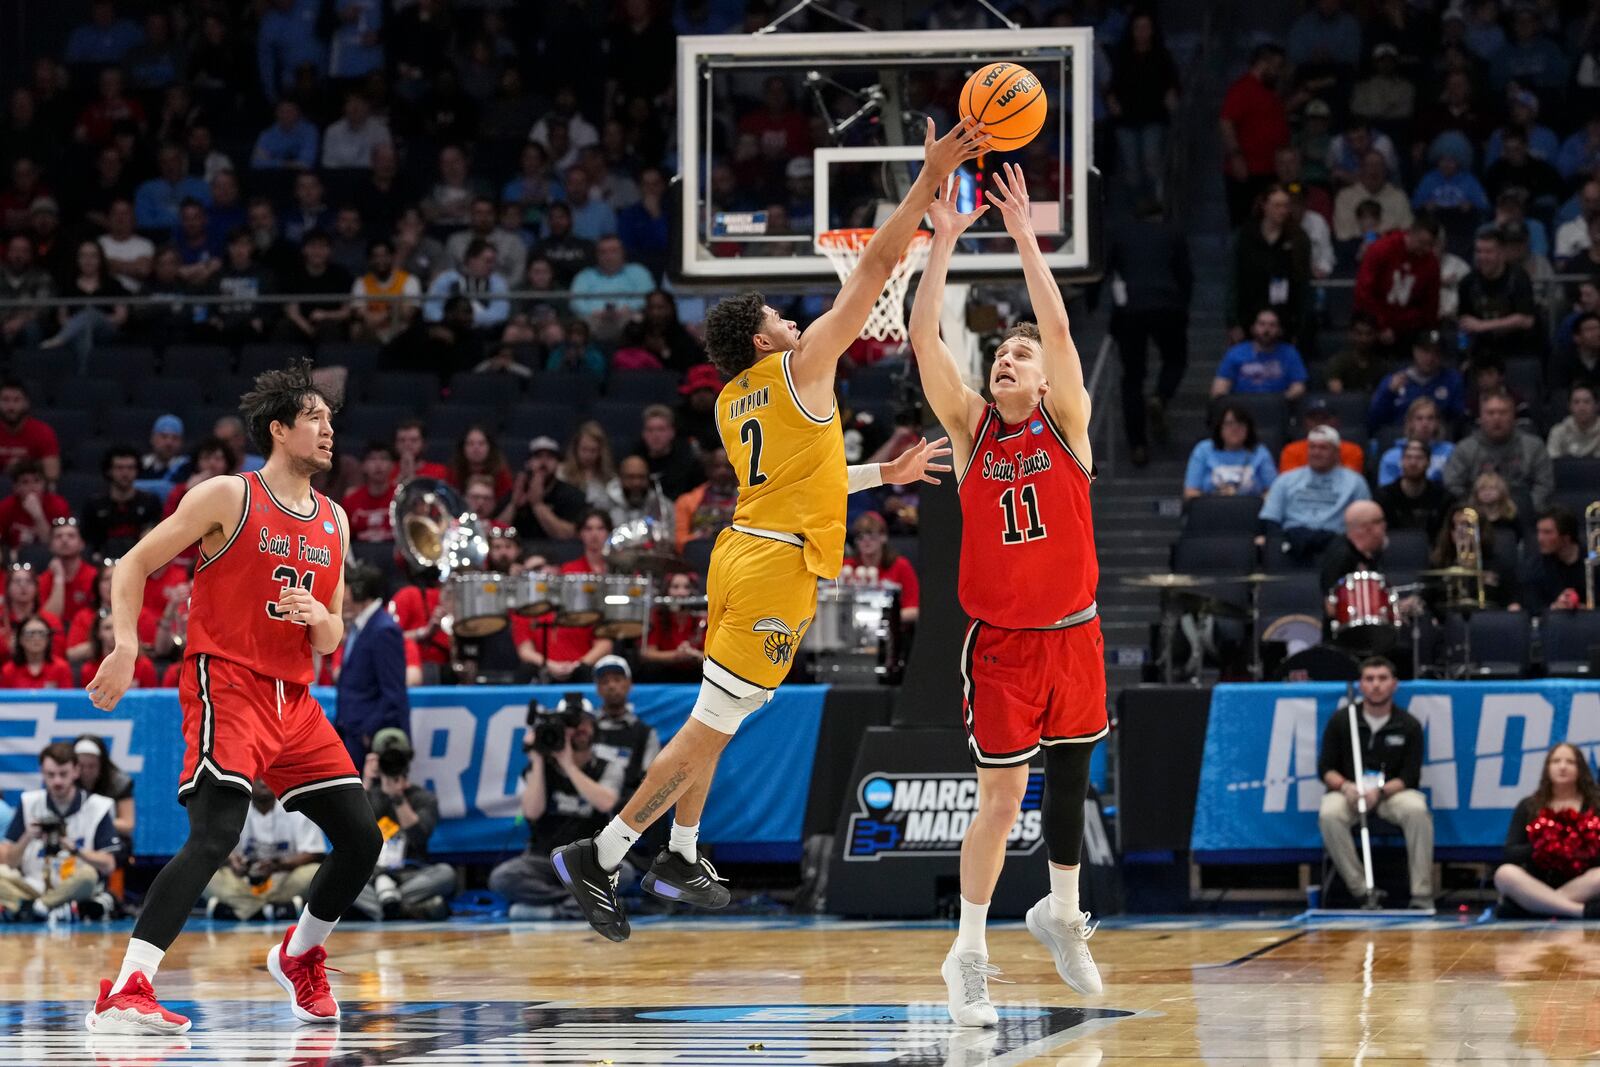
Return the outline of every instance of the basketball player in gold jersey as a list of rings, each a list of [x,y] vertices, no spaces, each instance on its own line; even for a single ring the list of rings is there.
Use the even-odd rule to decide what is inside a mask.
[[[856,337],[944,180],[962,163],[983,152],[988,142],[981,125],[963,124],[936,141],[931,119],[926,126],[923,167],[904,199],[870,240],[831,308],[802,333],[753,291],[722,301],[707,314],[706,337],[710,359],[728,381],[717,401],[718,430],[741,483],[733,524],[715,543],[708,575],[708,614],[702,686],[690,718],[655,760],[637,792],[599,835],[554,850],[551,862],[595,930],[613,941],[626,941],[631,930],[616,890],[617,870],[630,847],[671,806],[675,812],[669,846],[659,853],[641,885],[663,899],[717,909],[727,904],[730,895],[697,849],[698,826],[718,759],[742,720],[761,707],[787,674],[797,647],[816,611],[818,578],[834,579],[842,567],[847,493],[885,483],[904,484],[951,467],[930,461],[947,453],[942,442],[924,442],[892,463],[847,468],[834,393],[837,360]]]

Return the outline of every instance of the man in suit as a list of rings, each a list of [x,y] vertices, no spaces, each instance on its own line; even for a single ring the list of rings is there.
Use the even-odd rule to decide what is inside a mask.
[[[377,568],[359,561],[351,561],[346,568],[346,594],[342,611],[347,629],[337,681],[338,692],[335,725],[357,767],[362,766],[373,736],[383,727],[396,727],[408,733],[410,722],[409,700],[405,682],[404,638],[397,622],[384,609],[384,578]]]

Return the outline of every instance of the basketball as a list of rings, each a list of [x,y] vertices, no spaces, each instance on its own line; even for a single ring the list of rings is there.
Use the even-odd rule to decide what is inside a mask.
[[[991,139],[991,150],[1000,152],[1016,150],[1028,144],[1042,128],[1048,112],[1047,97],[1040,80],[1026,68],[1012,62],[996,62],[981,67],[967,80],[961,92],[959,110],[962,119],[971,118],[984,124]]]

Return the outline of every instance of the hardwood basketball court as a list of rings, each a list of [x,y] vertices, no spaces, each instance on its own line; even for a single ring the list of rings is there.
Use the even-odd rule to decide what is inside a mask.
[[[1108,988],[1100,998],[1079,998],[1057,980],[1047,954],[1014,922],[990,932],[991,958],[1015,984],[990,986],[1003,1020],[995,1031],[960,1030],[948,1024],[937,966],[953,935],[950,925],[783,920],[643,919],[626,945],[611,945],[578,924],[468,921],[406,926],[345,925],[329,944],[345,1020],[337,1029],[299,1026],[263,965],[274,927],[195,922],[176,945],[158,979],[164,1002],[196,1019],[194,1031],[177,1040],[94,1036],[81,1028],[91,992],[120,957],[128,926],[12,927],[0,934],[0,1038],[4,1067],[40,1064],[401,1064],[484,1067],[500,1064],[644,1065],[919,1064],[1090,1067],[1095,1064],[1590,1063],[1600,1049],[1600,930],[1579,924],[1489,923],[1440,919],[1316,923],[1212,918],[1107,922],[1091,942]]]

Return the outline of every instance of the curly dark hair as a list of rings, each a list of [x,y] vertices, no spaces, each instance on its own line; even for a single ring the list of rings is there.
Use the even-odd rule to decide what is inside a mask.
[[[274,446],[269,427],[275,421],[289,427],[313,406],[315,399],[321,398],[335,414],[340,408],[342,398],[329,393],[316,385],[312,378],[313,362],[303,357],[292,360],[284,369],[267,371],[255,377],[252,389],[240,398],[239,411],[251,439],[264,457],[269,457]]]
[[[705,342],[709,360],[725,379],[732,379],[750,367],[756,360],[758,354],[751,341],[752,336],[761,331],[765,312],[765,298],[759,291],[749,291],[719,301],[707,314],[705,321]]]

